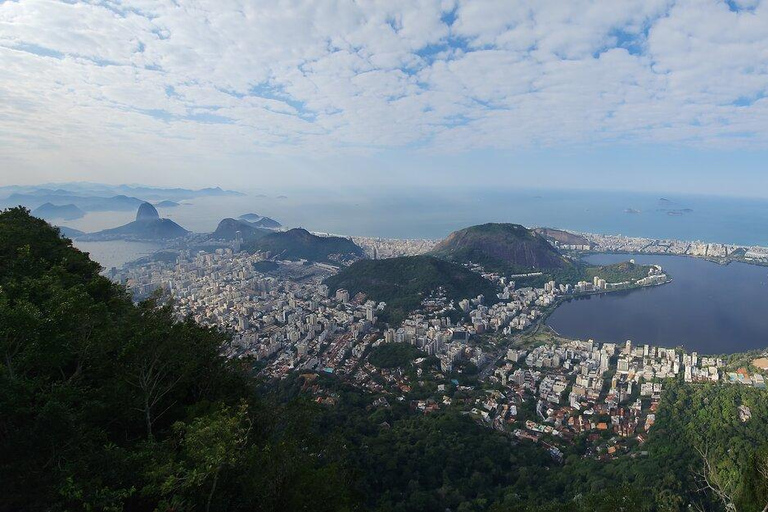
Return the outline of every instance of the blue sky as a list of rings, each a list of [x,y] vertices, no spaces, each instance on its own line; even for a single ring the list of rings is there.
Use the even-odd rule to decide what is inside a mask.
[[[446,0],[363,2],[336,1],[136,0],[91,2],[26,0],[0,3],[0,184],[82,180],[177,185],[263,188],[372,186],[382,187],[498,185],[512,187],[601,188],[759,196],[768,197],[768,97],[768,2],[756,0],[476,1]]]

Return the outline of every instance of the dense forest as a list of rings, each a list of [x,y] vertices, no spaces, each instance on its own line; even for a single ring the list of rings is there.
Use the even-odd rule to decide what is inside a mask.
[[[99,275],[99,268],[52,227],[20,208],[0,212],[0,456],[0,511],[49,510],[203,511],[221,510],[534,511],[605,511],[762,510],[768,500],[766,449],[768,445],[768,401],[764,390],[732,385],[668,383],[649,439],[630,454],[608,462],[585,456],[585,446],[578,438],[562,462],[554,461],[543,447],[487,428],[463,413],[464,392],[453,385],[445,390],[456,406],[428,415],[413,410],[408,402],[359,391],[333,376],[299,373],[281,382],[263,382],[250,375],[251,368],[224,360],[218,352],[227,335],[188,321],[175,322],[170,305],[161,306],[152,301],[135,304],[123,289]],[[385,366],[404,365],[418,353],[399,350],[375,354]],[[751,418],[739,417],[739,405],[749,408]],[[334,398],[319,403],[318,396]]]
[[[311,434],[306,408],[267,403],[253,392],[253,385],[244,372],[218,355],[225,335],[189,322],[173,322],[170,307],[158,307],[150,301],[135,306],[125,291],[99,275],[99,267],[43,221],[18,208],[0,213],[0,348],[3,363],[0,372],[0,510],[342,510],[348,507],[347,486],[324,440]]]
[[[389,368],[404,367],[411,361],[419,357],[427,355],[414,346],[406,343],[388,343],[372,348],[368,359],[370,363],[379,368]]]

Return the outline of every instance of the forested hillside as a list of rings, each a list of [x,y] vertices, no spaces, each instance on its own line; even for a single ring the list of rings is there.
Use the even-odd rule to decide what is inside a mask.
[[[308,430],[307,407],[278,406],[259,400],[245,374],[218,355],[224,335],[189,322],[173,322],[170,309],[148,302],[135,306],[123,290],[97,274],[100,268],[44,222],[17,208],[0,213],[0,401],[0,510],[338,510],[347,507],[346,486],[325,445]]]
[[[419,307],[423,299],[439,289],[443,290],[448,298],[452,300],[470,299],[482,294],[489,303],[495,303],[497,291],[492,283],[481,276],[457,264],[441,260],[435,257],[422,255],[375,260],[360,260],[327,279],[326,283],[332,291],[342,288],[346,289],[353,295],[362,292],[371,300],[387,302],[387,307],[381,317],[395,327],[411,312]]]

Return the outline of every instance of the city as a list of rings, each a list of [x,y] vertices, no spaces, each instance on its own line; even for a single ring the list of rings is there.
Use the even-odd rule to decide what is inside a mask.
[[[642,444],[655,420],[655,413],[667,379],[681,379],[685,382],[735,382],[765,389],[763,376],[727,368],[723,359],[657,346],[570,340],[555,335],[556,344],[530,334],[547,328],[542,321],[560,302],[572,297],[626,288],[627,283],[609,283],[595,275],[593,282],[582,281],[574,285],[546,282],[542,288],[516,287],[513,279],[490,272],[475,264],[467,267],[497,285],[499,301],[488,305],[483,295],[451,302],[438,288],[398,326],[384,327],[377,317],[387,305],[341,289],[332,291],[323,281],[338,269],[325,263],[268,259],[269,254],[237,252],[237,241],[231,246],[204,252],[181,251],[177,257],[145,259],[107,273],[141,299],[158,294],[161,300],[171,299],[176,316],[231,332],[231,341],[223,350],[226,357],[249,362],[267,379],[283,379],[296,374],[319,373],[333,376],[371,394],[373,404],[380,407],[392,400],[408,402],[414,410],[427,413],[450,407],[462,409],[483,425],[529,441],[544,443],[555,461],[562,459],[562,449],[579,435],[586,435],[591,447],[587,455],[603,459],[617,457],[629,451],[628,440]],[[423,241],[356,238],[372,257],[419,255],[434,245]],[[650,247],[691,247],[686,243],[654,244],[645,240],[589,235],[593,250],[638,250]],[[370,355],[386,345],[411,346],[416,350],[396,366],[372,364]],[[663,285],[669,279],[658,265],[633,286]]]

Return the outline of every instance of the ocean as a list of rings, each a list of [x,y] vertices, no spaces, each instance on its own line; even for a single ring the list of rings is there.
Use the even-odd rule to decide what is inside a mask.
[[[175,208],[159,209],[161,216],[170,218],[187,229],[197,232],[213,232],[221,219],[253,212],[274,218],[286,226],[344,235],[396,238],[420,238],[441,239],[456,229],[487,222],[510,222],[532,227],[546,226],[584,232],[768,246],[768,200],[743,198],[594,191],[569,191],[545,189],[462,188],[454,189],[427,188],[395,190],[289,190],[282,196],[252,192],[245,196],[192,199]],[[80,219],[62,224],[88,232],[117,226],[133,220],[135,212],[91,213]],[[106,267],[117,261],[103,259],[116,250],[98,251],[91,247],[94,257]]]

